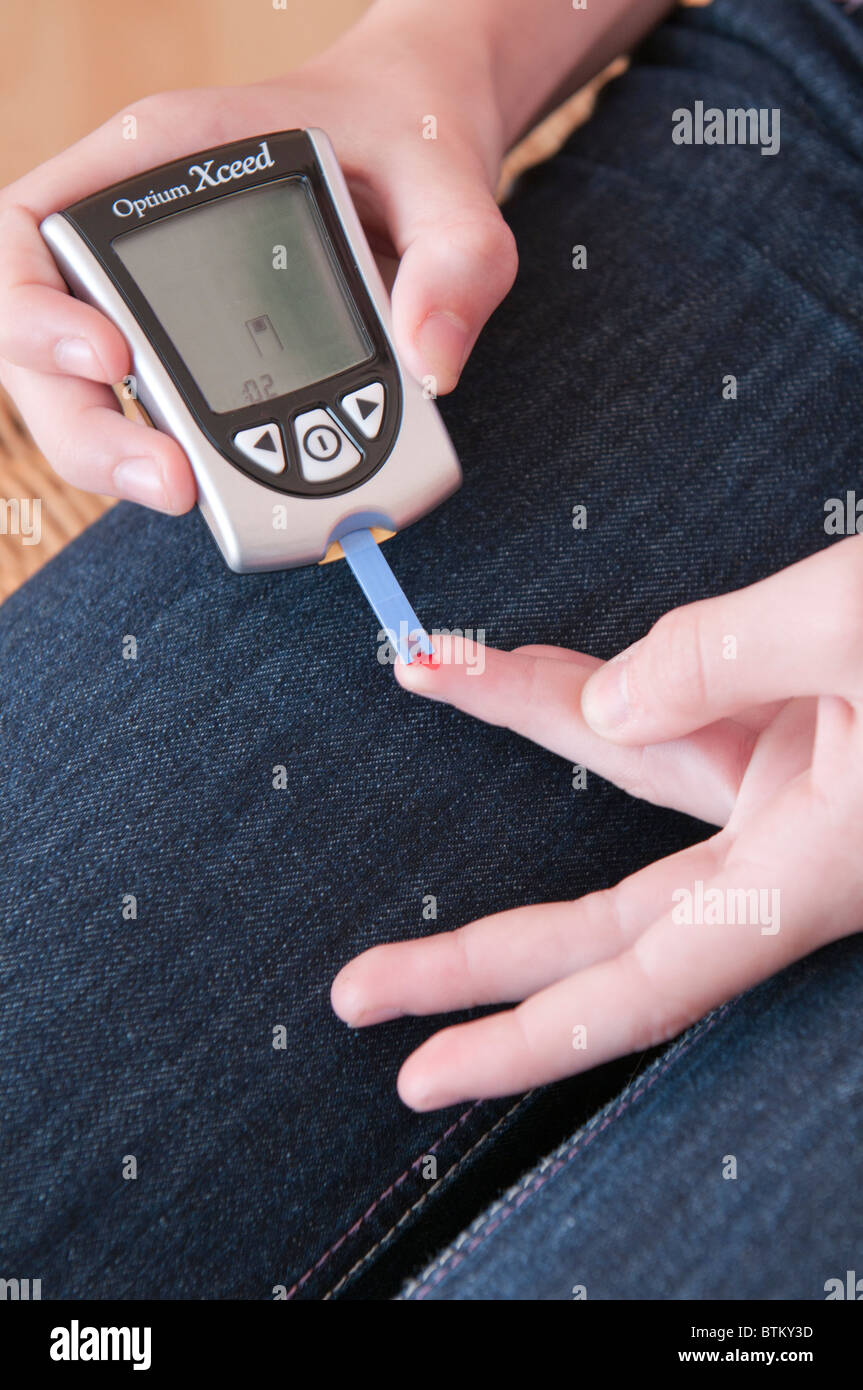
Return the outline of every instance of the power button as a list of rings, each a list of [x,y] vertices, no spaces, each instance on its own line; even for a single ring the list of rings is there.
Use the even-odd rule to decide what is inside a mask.
[[[361,461],[361,454],[329,413],[321,408],[303,413],[295,418],[293,424],[299,454],[301,473],[309,482],[325,482],[341,476],[356,467]]]

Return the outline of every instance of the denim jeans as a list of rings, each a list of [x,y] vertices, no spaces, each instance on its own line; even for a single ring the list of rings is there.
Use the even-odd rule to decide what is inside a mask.
[[[174,521],[119,504],[0,608],[2,993],[0,1277],[41,1278],[43,1298],[430,1298],[617,1297],[824,1298],[824,1281],[860,1264],[863,951],[857,936],[820,952],[708,1017],[673,1045],[522,1096],[418,1116],[401,1105],[393,1086],[400,1060],[443,1020],[409,1019],[351,1032],[331,1014],[327,993],[337,968],[370,944],[449,928],[507,906],[586,894],[707,835],[707,826],[635,800],[593,776],[575,791],[569,765],[509,733],[406,695],[376,658],[376,626],[344,564],[242,578],[227,572],[197,513]],[[482,337],[456,394],[440,404],[466,470],[463,491],[386,547],[426,626],[482,629],[493,646],[549,641],[610,657],[673,605],[742,586],[826,546],[824,503],[859,484],[863,364],[863,19],[826,0],[718,0],[709,8],[674,13],[606,92],[595,117],[553,160],[523,178],[506,210],[522,256],[517,285]],[[781,109],[782,149],[674,144],[671,113],[695,105]],[[587,247],[587,269],[573,269],[573,246]],[[573,530],[574,506],[587,507],[587,529]]]

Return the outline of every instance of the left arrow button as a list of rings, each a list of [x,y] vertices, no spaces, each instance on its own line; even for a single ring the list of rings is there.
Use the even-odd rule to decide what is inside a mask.
[[[280,432],[278,426],[274,421],[263,425],[259,425],[239,431],[233,437],[234,446],[248,459],[259,466],[275,474],[285,470],[286,460]]]

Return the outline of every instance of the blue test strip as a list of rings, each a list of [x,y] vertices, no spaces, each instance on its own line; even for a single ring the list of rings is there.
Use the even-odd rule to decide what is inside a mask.
[[[403,662],[409,664],[420,656],[433,654],[434,647],[402,589],[370,530],[363,528],[340,537],[340,544],[350,567],[380,623]]]

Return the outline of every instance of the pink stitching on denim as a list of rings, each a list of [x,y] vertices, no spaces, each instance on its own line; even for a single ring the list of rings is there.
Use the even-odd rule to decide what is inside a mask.
[[[418,1282],[406,1297],[419,1301],[483,1243],[525,1201],[532,1196],[595,1138],[648,1091],[655,1082],[701,1037],[719,1022],[735,1001],[729,1001],[677,1048],[640,1088],[627,1096],[613,1112],[608,1113],[600,1124],[589,1130],[584,1130],[573,1142],[545,1171],[536,1175],[520,1194],[496,1213],[494,1220],[481,1227],[472,1240],[466,1242],[462,1250],[456,1250],[450,1260],[443,1256],[444,1262],[424,1280]]]
[[[504,1124],[535,1093],[531,1090],[522,1095],[511,1108],[498,1117],[492,1125],[482,1133],[467,1150],[463,1151],[450,1167],[412,1206],[405,1208],[398,1220],[341,1278],[324,1296],[324,1301],[331,1300],[358,1269],[360,1269],[383,1246],[408,1217],[415,1214],[429,1199],[439,1186],[454,1174],[500,1126]]]
[[[363,1214],[306,1272],[287,1292],[286,1299],[291,1299],[304,1285],[344,1243],[348,1238],[355,1234],[381,1203],[387,1199],[409,1176],[411,1172],[417,1169],[428,1155],[432,1153],[456,1131],[483,1102],[477,1101],[466,1110],[430,1147],[425,1149],[404,1171],[367,1209]]]

